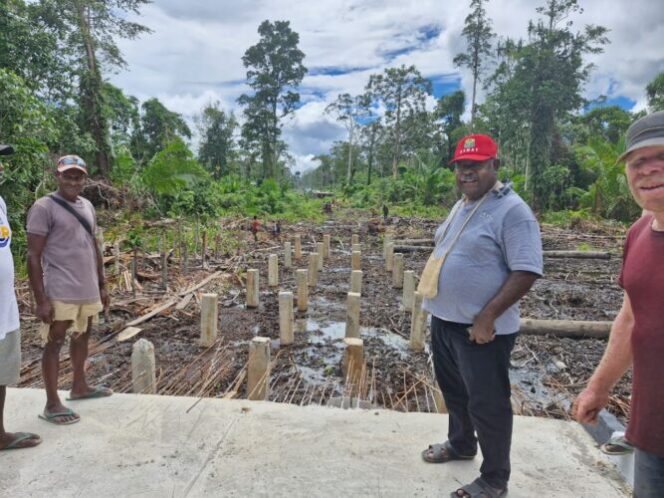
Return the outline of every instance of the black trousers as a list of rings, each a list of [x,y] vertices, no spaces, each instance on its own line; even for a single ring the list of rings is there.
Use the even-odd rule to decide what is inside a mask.
[[[449,412],[449,422],[448,441],[458,454],[466,456],[476,454],[478,440],[484,459],[480,469],[483,478],[493,487],[505,488],[510,476],[510,451],[512,435],[513,417],[510,399],[511,389],[508,370],[511,350],[514,346],[517,334],[499,335],[490,343],[480,345],[469,340],[469,325],[444,321],[432,315],[432,348],[435,373]]]

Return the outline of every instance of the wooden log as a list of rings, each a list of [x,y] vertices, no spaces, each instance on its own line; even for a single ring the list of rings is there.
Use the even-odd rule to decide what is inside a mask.
[[[609,321],[584,321],[562,320],[543,320],[523,318],[521,321],[520,332],[524,334],[535,335],[543,335],[550,334],[558,337],[599,338],[601,339],[609,337],[611,327],[613,322]]]
[[[432,245],[403,245],[394,245],[394,251],[399,253],[422,252],[429,252],[435,247]]]
[[[543,251],[543,256],[550,258],[565,258],[588,259],[599,259],[606,260],[611,259],[612,255],[608,252],[598,251],[564,251]]]

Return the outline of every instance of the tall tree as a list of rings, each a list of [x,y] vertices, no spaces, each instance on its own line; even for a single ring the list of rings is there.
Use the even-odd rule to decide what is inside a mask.
[[[191,131],[181,115],[168,109],[155,97],[144,102],[141,107],[142,111],[141,124],[132,137],[132,150],[138,161],[144,164],[151,160],[156,153],[162,150],[176,138],[191,138]]]
[[[128,20],[128,14],[138,14],[142,6],[148,4],[151,0],[39,0],[43,15],[60,37],[62,48],[70,57],[70,64],[76,68],[81,108],[81,120],[83,128],[91,134],[96,146],[95,161],[101,175],[108,176],[111,168],[111,149],[108,123],[104,111],[103,81],[102,77],[104,64],[107,71],[126,65],[116,42],[117,38],[133,39],[150,31],[146,26]]]
[[[425,111],[425,98],[432,93],[432,86],[430,81],[422,76],[420,72],[412,65],[408,67],[403,65],[397,68],[387,68],[384,73],[371,75],[366,88],[367,92],[375,102],[382,104],[385,109],[385,121],[390,130],[393,148],[392,159],[392,176],[397,179],[399,162],[402,158],[402,145],[405,133],[402,125],[407,116]]]
[[[262,22],[258,29],[260,36],[259,42],[247,50],[242,59],[247,71],[247,82],[254,92],[250,95],[244,93],[238,100],[244,107],[245,122],[243,132],[244,138],[253,143],[260,142],[260,153],[263,166],[262,178],[274,177],[279,159],[279,140],[283,118],[292,113],[300,99],[297,89],[307,71],[306,67],[302,64],[305,55],[298,47],[299,35],[291,29],[289,21],[277,21],[273,23],[267,20]]]
[[[348,132],[348,144],[349,142],[348,153],[346,183],[350,184],[352,176],[353,152],[353,146],[355,143],[355,136],[359,121],[364,118],[367,118],[370,114],[369,106],[370,104],[370,97],[366,94],[355,96],[354,97],[347,93],[339,94],[335,101],[326,107],[326,112],[330,113],[335,115],[339,121],[343,122]]]
[[[664,72],[661,72],[647,85],[646,90],[648,101],[648,108],[650,112],[660,111],[664,110]]]
[[[465,105],[465,96],[464,91],[460,90],[450,94],[442,96],[437,102],[435,113],[436,118],[441,122],[442,131],[445,137],[445,143],[446,147],[444,163],[447,163],[453,156],[456,141],[461,138],[459,131],[462,125],[462,117]]]
[[[199,161],[213,176],[217,180],[231,172],[231,162],[234,158],[236,146],[234,137],[238,124],[233,112],[228,114],[220,107],[219,102],[207,104],[200,117],[198,124],[201,140],[199,151]]]
[[[473,85],[471,101],[471,130],[474,126],[476,111],[476,96],[477,84],[481,79],[485,66],[486,61],[491,57],[492,51],[492,40],[495,36],[492,30],[491,21],[487,16],[484,4],[487,0],[471,0],[470,5],[471,11],[466,18],[464,28],[462,34],[466,39],[468,47],[468,51],[456,55],[454,59],[454,64],[460,67],[467,67],[471,72],[473,79]]]

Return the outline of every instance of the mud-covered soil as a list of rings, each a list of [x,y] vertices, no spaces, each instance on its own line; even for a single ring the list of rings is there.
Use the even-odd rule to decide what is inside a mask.
[[[197,292],[219,292],[219,337],[214,347],[205,350],[198,345],[200,312],[198,295],[182,310],[170,309],[143,324],[141,334],[125,343],[114,340],[123,322],[149,310],[155,303],[174,294],[161,295],[156,281],[146,281],[136,300],[126,291],[114,290],[110,321],[95,329],[87,373],[91,383],[103,383],[118,391],[131,392],[131,355],[133,342],[141,337],[154,343],[159,393],[199,396],[246,397],[245,367],[251,338],[262,336],[272,339],[270,399],[276,402],[338,404],[350,393],[341,370],[344,348],[346,296],[350,286],[350,246],[352,233],[360,234],[363,252],[363,269],[361,320],[366,366],[361,393],[364,404],[409,411],[434,411],[432,374],[428,347],[422,354],[409,351],[410,314],[401,307],[401,289],[394,289],[382,256],[382,232],[386,228],[397,238],[426,238],[432,235],[438,220],[392,219],[389,224],[371,223],[358,212],[341,212],[322,225],[302,223],[283,227],[280,241],[263,234],[259,243],[254,243],[245,231],[231,235],[242,239],[238,253],[208,258],[208,269],[193,269],[186,275],[180,275],[177,262],[171,270],[173,287],[196,283],[218,269],[227,273],[225,278],[214,280]],[[544,249],[599,250],[615,253],[611,260],[569,259],[545,259],[545,275],[522,302],[522,316],[541,319],[612,320],[620,307],[622,292],[615,282],[619,271],[623,230],[584,225],[568,230],[544,226],[543,233]],[[518,413],[566,418],[570,400],[581,389],[601,357],[606,344],[604,340],[525,336],[520,336],[512,356],[513,402]],[[295,269],[307,267],[307,257],[294,261],[291,269],[284,268],[281,246],[296,233],[301,234],[305,254],[327,233],[332,233],[332,255],[325,262],[316,289],[310,289],[310,303],[307,313],[295,313],[295,344],[283,348],[279,344],[278,290],[292,290],[296,296]],[[22,386],[42,387],[39,368],[40,342],[34,333],[35,321],[26,317],[24,328]],[[261,303],[259,309],[246,309],[242,275],[249,268],[260,269]],[[624,420],[627,415],[631,381],[627,375],[616,389],[610,409]],[[267,258],[270,253],[280,254],[279,288],[267,287]],[[428,255],[426,251],[405,254],[405,269],[420,273]],[[62,362],[61,388],[69,388],[71,376],[68,360]],[[153,261],[144,268],[145,274],[159,274]]]

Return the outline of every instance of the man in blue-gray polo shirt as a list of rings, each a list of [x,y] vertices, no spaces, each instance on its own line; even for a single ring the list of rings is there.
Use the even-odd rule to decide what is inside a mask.
[[[437,286],[424,301],[423,308],[432,314],[432,348],[435,372],[449,412],[448,441],[432,445],[422,452],[424,460],[431,463],[442,463],[454,460],[471,460],[476,455],[478,441],[484,458],[480,471],[482,477],[452,493],[453,497],[483,496],[491,498],[506,495],[510,471],[510,452],[513,416],[510,402],[509,357],[514,346],[520,323],[518,301],[543,273],[542,248],[538,223],[528,205],[509,186],[497,181],[498,160],[496,143],[487,135],[465,136],[458,144],[452,161],[458,187],[463,194],[436,233],[433,258],[444,258],[437,279]]]

